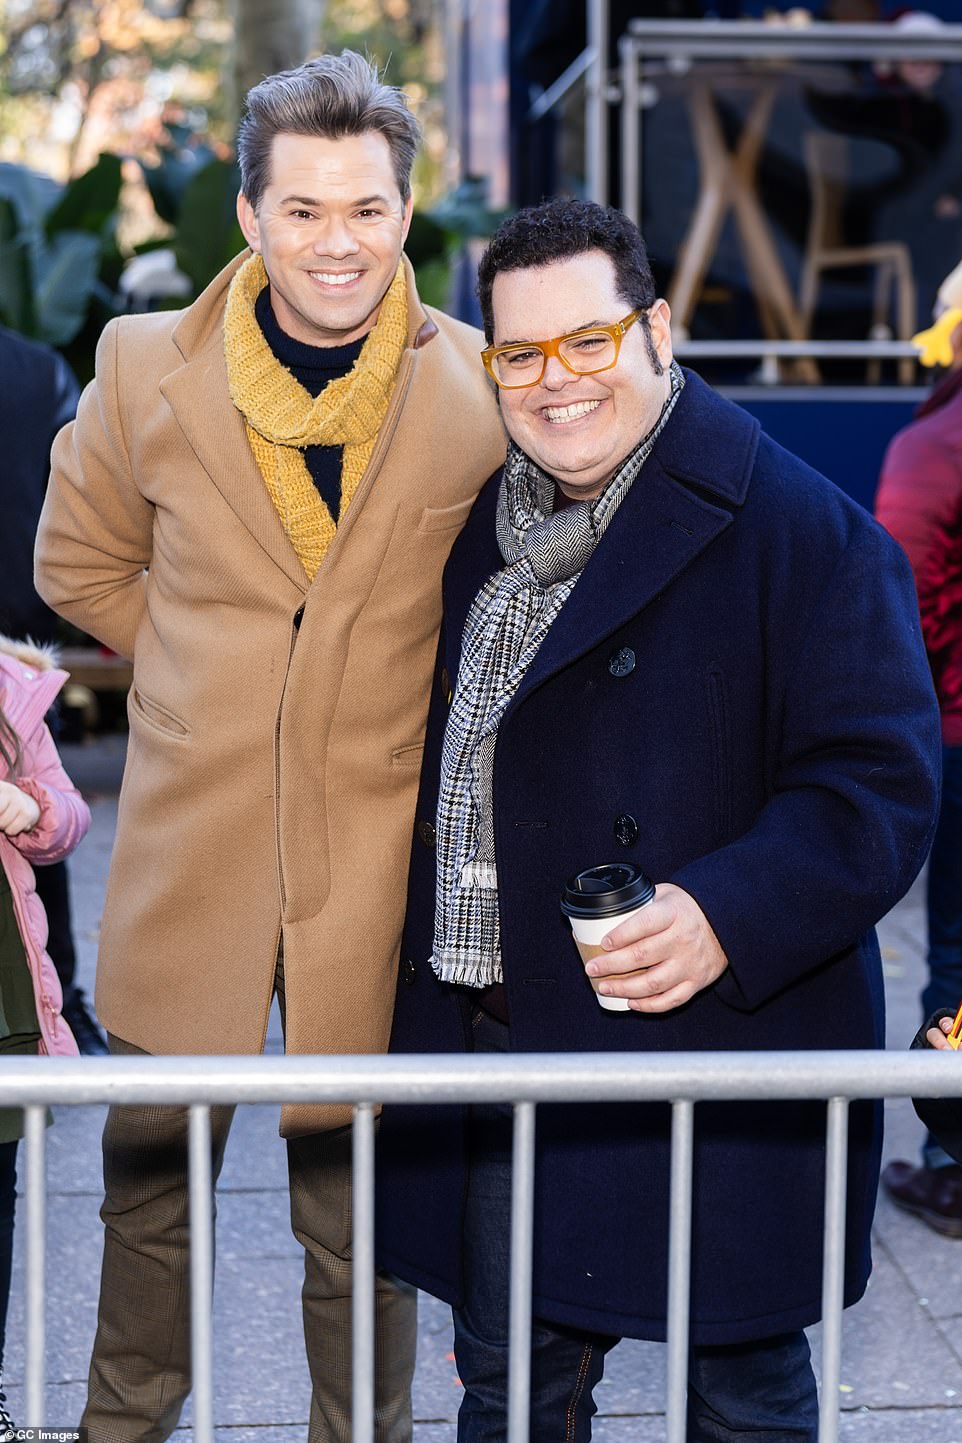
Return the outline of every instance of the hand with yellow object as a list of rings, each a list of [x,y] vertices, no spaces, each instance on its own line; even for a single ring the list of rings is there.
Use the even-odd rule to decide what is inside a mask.
[[[946,1236],[962,1238],[956,1183],[962,1182],[962,1095],[944,1095],[933,1097],[912,1097],[914,1109],[928,1133],[921,1167],[913,1168],[908,1162],[890,1162],[884,1170],[883,1187],[894,1203],[918,1216],[936,1231]],[[962,1033],[962,1009],[961,1005],[956,1013],[945,1007],[937,1008],[921,1026],[911,1044],[912,1049],[959,1050]],[[958,1078],[953,1064],[946,1062],[947,1078]]]
[[[931,1047],[937,1050],[958,1050],[962,1044],[962,1004],[953,1019],[948,1013],[936,1018],[930,1019],[931,1024],[925,1032],[925,1042]]]
[[[953,358],[952,336],[956,328],[962,321],[962,308],[952,307],[943,312],[932,326],[911,338],[911,343],[920,349],[920,363],[927,367],[942,366],[947,367],[952,364]]]

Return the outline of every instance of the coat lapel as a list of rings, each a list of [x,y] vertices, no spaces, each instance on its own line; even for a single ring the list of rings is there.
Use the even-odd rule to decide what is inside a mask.
[[[732,510],[696,495],[668,475],[654,456],[650,457],[623,502],[525,676],[509,710],[516,706],[548,677],[573,662],[645,609],[733,522]]]
[[[250,447],[243,418],[230,399],[221,328],[217,327],[198,352],[160,382],[160,389],[205,472],[264,551],[305,595],[309,581],[277,514]]]
[[[231,402],[223,344],[223,313],[230,281],[251,253],[244,251],[219,274],[178,325],[172,337],[185,358],[185,365],[161,380],[160,389],[205,472],[264,551],[305,595],[310,583],[277,514],[248,442],[244,418]],[[391,407],[357,495],[337,531],[331,550],[342,546],[378,473],[392,437],[402,403],[412,379],[417,349],[438,332],[419,301],[413,269],[405,256],[404,263],[408,288],[408,342]]]
[[[731,523],[748,490],[761,431],[756,420],[706,386],[697,375],[686,371],[686,384],[669,422],[623,502],[519,687],[506,716],[545,680],[586,653],[642,611],[675,581]]]

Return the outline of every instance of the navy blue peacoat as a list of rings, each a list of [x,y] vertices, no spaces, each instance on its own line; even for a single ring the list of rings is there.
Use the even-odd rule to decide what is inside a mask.
[[[546,639],[500,726],[494,770],[495,828],[504,970],[513,1049],[526,1051],[875,1048],[884,1045],[882,978],[874,924],[909,888],[926,856],[938,804],[940,723],[920,633],[912,577],[903,553],[863,509],[760,432],[757,422],[690,374],[676,410]],[[700,1344],[753,1339],[812,1324],[820,1313],[825,1105],[702,1103],[696,1105],[692,1336]],[[669,1165],[667,1105],[538,1108],[534,1312],[553,1321],[613,1334],[658,1339],[665,1336]],[[719,981],[667,1016],[605,1012],[592,995],[558,902],[565,879],[584,867],[625,858],[689,891],[706,914],[730,962]],[[478,588],[502,563],[494,541],[498,476],[489,481],[451,555],[444,580],[445,620],[426,744],[392,1043],[399,1052],[465,1051],[468,1006],[461,990],[438,983],[430,968],[435,874],[433,835],[442,736],[464,619]],[[381,1264],[449,1302],[459,1302],[465,1118],[461,1109],[387,1107],[381,1122],[377,1229]],[[880,1106],[866,1102],[851,1109],[845,1298],[851,1304],[866,1287],[881,1138]]]

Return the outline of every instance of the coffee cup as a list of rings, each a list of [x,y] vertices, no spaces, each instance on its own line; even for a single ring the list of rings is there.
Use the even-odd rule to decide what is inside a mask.
[[[655,886],[649,877],[634,863],[624,862],[601,865],[582,871],[568,881],[561,898],[561,908],[569,920],[576,945],[584,964],[596,957],[607,955],[601,945],[602,938],[615,927],[654,898]],[[629,1011],[629,999],[602,995],[597,990],[600,981],[609,979],[589,978],[601,1008],[613,1011]],[[634,973],[620,974],[627,977],[648,970],[643,968]]]

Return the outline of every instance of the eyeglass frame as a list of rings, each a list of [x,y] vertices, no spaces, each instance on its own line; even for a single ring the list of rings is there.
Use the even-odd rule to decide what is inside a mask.
[[[638,307],[619,321],[610,325],[600,325],[584,327],[546,341],[517,342],[499,346],[491,345],[482,350],[480,354],[485,369],[499,389],[526,389],[541,382],[544,376],[549,359],[554,355],[573,376],[598,374],[614,367],[618,362],[622,340],[632,325],[647,314],[649,307]],[[587,371],[577,370],[568,363],[561,354],[560,348],[563,343],[581,336],[596,335],[600,333],[607,334],[615,345],[614,359],[604,365]],[[542,356],[542,368],[535,379],[516,385],[505,384],[496,373],[494,363],[498,355],[527,348],[539,350]]]

